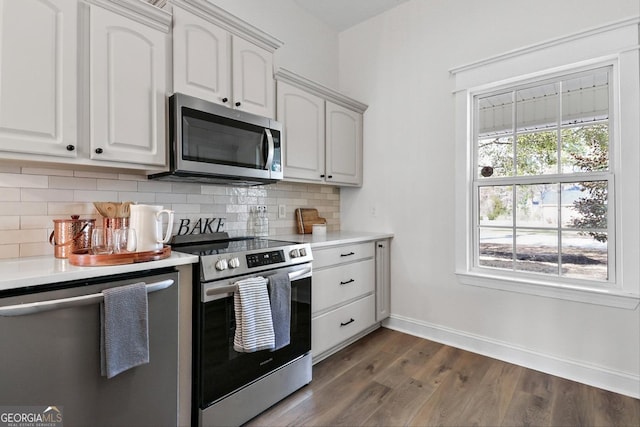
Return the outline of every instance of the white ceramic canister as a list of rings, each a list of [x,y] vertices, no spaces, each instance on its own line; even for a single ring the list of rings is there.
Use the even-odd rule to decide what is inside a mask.
[[[131,204],[130,209],[129,228],[135,230],[137,245],[134,251],[141,252],[161,250],[164,243],[168,243],[172,235],[174,212],[171,210],[163,209],[163,206],[149,205],[143,205]],[[162,215],[167,214],[167,228],[165,233],[162,232],[163,226]]]

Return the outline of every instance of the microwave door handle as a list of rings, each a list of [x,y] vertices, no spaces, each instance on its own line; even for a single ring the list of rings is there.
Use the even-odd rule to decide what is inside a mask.
[[[264,129],[265,133],[267,142],[267,155],[265,167],[265,170],[271,170],[274,155],[275,149],[273,138],[273,137],[269,129]]]

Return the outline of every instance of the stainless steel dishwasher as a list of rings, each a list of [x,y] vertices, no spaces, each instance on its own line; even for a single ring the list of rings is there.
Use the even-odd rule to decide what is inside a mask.
[[[171,269],[147,271],[143,273],[104,277],[99,279],[54,284],[1,292],[0,297],[0,341],[2,348],[0,367],[0,403],[3,407],[18,406],[49,406],[62,408],[64,426],[175,426],[177,422],[178,364],[178,273]],[[150,363],[133,368],[109,379],[100,375],[100,305],[103,289],[139,282],[147,283],[148,298],[149,352]]]

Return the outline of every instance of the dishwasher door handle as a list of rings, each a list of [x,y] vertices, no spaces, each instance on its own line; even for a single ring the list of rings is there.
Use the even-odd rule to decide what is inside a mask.
[[[93,304],[103,302],[105,295],[101,292],[99,293],[84,295],[66,298],[13,305],[0,307],[0,316],[16,316],[25,315],[66,308]],[[146,284],[147,293],[150,293],[168,288],[174,284],[174,279],[169,279],[149,284]]]

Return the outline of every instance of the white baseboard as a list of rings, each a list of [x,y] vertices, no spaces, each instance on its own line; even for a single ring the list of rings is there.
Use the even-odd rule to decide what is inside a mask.
[[[537,352],[485,337],[397,315],[393,315],[384,321],[382,326],[402,332],[507,362],[553,375],[640,399],[640,375],[616,371],[599,366],[573,360],[565,359]]]

